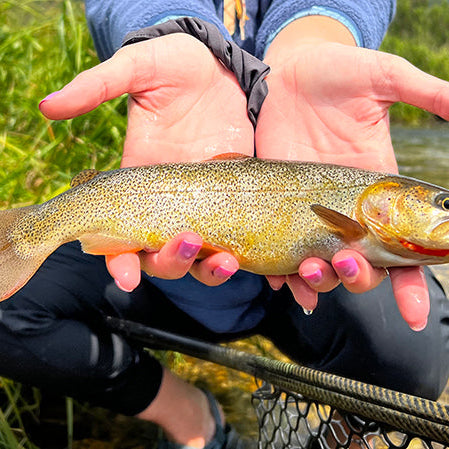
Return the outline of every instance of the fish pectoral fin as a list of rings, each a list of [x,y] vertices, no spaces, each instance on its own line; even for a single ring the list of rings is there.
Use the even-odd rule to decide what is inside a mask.
[[[99,174],[101,172],[95,169],[87,169],[82,171],[73,177],[70,184],[71,188],[72,188],[85,183],[89,181]]]
[[[310,206],[312,210],[321,220],[325,224],[331,229],[333,233],[337,234],[345,240],[357,240],[367,236],[367,231],[358,222],[343,214],[334,210],[318,204],[314,204]]]
[[[127,252],[137,252],[143,249],[143,247],[129,241],[115,237],[91,233],[93,234],[84,234],[78,239],[81,243],[83,252],[95,255],[115,255]]]

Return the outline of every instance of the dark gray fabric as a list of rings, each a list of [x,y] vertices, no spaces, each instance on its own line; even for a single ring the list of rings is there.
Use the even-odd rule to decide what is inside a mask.
[[[269,71],[269,66],[265,64],[254,56],[243,50],[233,42],[225,40],[216,26],[197,18],[183,17],[128,33],[125,37],[123,46],[173,33],[186,33],[198,39],[208,47],[211,51],[228,69],[234,73],[240,86],[247,96],[247,107],[248,115],[254,127],[256,126],[257,118],[264,100],[268,92],[268,88],[265,79]]]

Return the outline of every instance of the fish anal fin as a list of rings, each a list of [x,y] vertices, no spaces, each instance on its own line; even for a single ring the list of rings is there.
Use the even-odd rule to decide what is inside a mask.
[[[210,244],[211,243],[204,242],[199,253],[198,254],[197,258],[199,259],[203,259],[216,253],[224,251],[228,251],[226,249],[221,247]]]
[[[331,229],[333,233],[340,235],[345,240],[357,240],[367,236],[367,231],[358,222],[339,212],[318,204],[313,204],[311,207],[312,211],[319,217],[321,221]]]
[[[99,174],[101,172],[95,169],[87,169],[82,171],[73,177],[70,184],[71,188],[72,188],[85,183],[89,181]]]
[[[82,245],[83,252],[95,255],[115,255],[127,252],[137,252],[143,249],[143,247],[135,243],[119,238],[97,234],[85,234],[78,239]]]
[[[226,152],[228,153],[224,153],[216,155],[209,159],[207,159],[208,161],[219,160],[245,160],[250,158],[252,157],[241,153],[231,152]]]

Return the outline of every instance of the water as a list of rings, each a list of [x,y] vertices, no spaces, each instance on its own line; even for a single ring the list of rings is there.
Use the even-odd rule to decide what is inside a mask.
[[[425,129],[418,129],[398,127],[392,127],[391,132],[395,152],[399,166],[400,173],[407,176],[415,177],[422,180],[449,188],[449,127],[443,126],[437,128]]]
[[[449,128],[446,124],[440,127],[425,129],[418,129],[398,127],[392,127],[391,134],[400,173],[404,175],[413,177],[448,188],[449,188]],[[449,264],[431,267],[444,287],[449,297]]]

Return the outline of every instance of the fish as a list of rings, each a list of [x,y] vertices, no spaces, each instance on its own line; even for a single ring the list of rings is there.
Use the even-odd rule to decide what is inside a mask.
[[[0,299],[5,300],[26,284],[50,254],[67,242],[79,240],[85,253],[99,255],[115,255],[123,252],[157,251],[169,240],[183,231],[197,232],[204,241],[199,258],[218,251],[227,251],[236,257],[242,270],[262,275],[283,275],[296,273],[302,260],[313,255],[329,261],[338,250],[351,248],[363,254],[373,266],[384,267],[449,263],[449,190],[405,176],[323,163],[268,160],[251,157],[225,157],[202,162],[168,163],[105,171],[85,170],[73,178],[70,189],[42,204],[0,211]]]

